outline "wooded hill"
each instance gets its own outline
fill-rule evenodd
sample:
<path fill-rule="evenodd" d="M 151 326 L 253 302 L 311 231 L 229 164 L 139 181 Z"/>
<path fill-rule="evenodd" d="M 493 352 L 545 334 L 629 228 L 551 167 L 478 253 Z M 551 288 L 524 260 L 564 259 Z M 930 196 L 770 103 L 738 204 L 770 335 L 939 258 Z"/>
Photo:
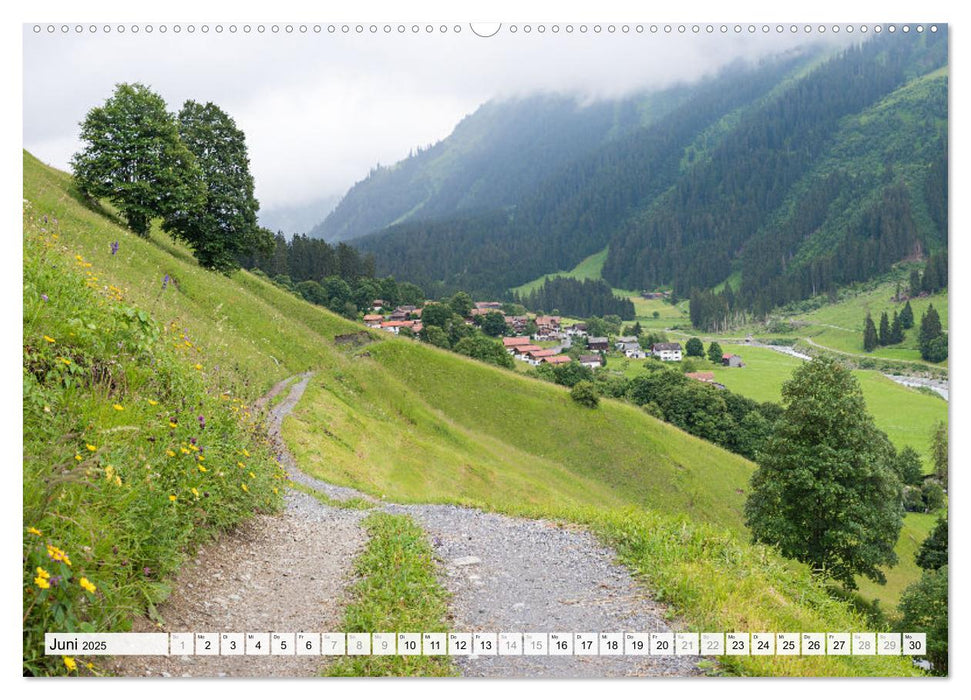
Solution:
<path fill-rule="evenodd" d="M 639 97 L 584 108 L 600 114 L 583 145 L 550 122 L 538 141 L 517 142 L 519 159 L 510 156 L 509 142 L 487 141 L 494 158 L 453 160 L 451 167 L 516 185 L 514 202 L 497 196 L 472 197 L 467 207 L 445 206 L 444 196 L 422 201 L 390 185 L 392 173 L 419 167 L 433 158 L 423 153 L 354 187 L 344 199 L 377 209 L 399 196 L 411 203 L 391 226 L 354 241 L 355 246 L 374 254 L 378 272 L 446 291 L 461 288 L 490 297 L 549 272 L 566 269 L 610 245 L 602 276 L 615 288 L 638 289 L 669 285 L 681 296 L 717 286 L 734 273 L 742 273 L 732 304 L 755 313 L 881 273 L 896 261 L 946 248 L 947 98 L 947 36 L 941 31 L 935 34 L 885 35 L 825 57 L 814 51 L 791 52 L 753 67 L 732 66 L 715 78 L 654 98 L 653 120 L 635 128 L 615 115 L 636 113 Z M 496 118 L 495 114 L 523 110 L 523 103 L 490 104 L 460 126 Z M 542 165 L 535 163 L 554 144 L 555 159 Z M 604 114 L 610 104 L 616 120 L 606 132 Z M 457 138 L 455 134 L 432 149 L 447 150 Z M 389 184 L 387 191 L 369 182 L 384 178 Z M 462 177 L 452 171 L 449 181 L 457 186 Z"/>

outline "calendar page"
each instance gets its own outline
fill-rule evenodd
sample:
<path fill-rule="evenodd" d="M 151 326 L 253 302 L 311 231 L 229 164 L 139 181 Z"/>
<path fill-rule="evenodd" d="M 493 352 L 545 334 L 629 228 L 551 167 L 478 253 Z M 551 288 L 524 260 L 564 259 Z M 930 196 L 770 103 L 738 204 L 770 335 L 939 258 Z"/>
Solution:
<path fill-rule="evenodd" d="M 23 338 L 22 671 L 29 677 L 228 678 L 438 677 L 479 678 L 934 677 L 948 675 L 949 331 L 949 26 L 946 21 L 864 22 L 787 20 L 651 21 L 649 7 L 590 20 L 434 20 L 403 7 L 384 20 L 350 21 L 314 13 L 254 21 L 230 14 L 201 21 L 124 21 L 84 12 L 23 22 Z"/>

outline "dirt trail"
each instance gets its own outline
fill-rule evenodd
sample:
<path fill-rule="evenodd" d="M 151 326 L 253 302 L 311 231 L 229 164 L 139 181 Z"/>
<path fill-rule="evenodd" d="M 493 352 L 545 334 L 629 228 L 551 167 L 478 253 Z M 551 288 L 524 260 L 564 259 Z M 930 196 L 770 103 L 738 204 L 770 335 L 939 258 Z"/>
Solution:
<path fill-rule="evenodd" d="M 359 524 L 364 512 L 332 508 L 303 493 L 291 491 L 286 495 L 284 512 L 278 516 L 260 515 L 200 550 L 175 581 L 173 594 L 157 609 L 165 624 L 160 628 L 147 618 L 134 621 L 134 631 L 203 632 L 317 632 L 337 629 L 341 620 L 343 589 L 348 582 L 353 560 L 363 547 L 366 537 Z M 192 676 L 308 677 L 318 673 L 326 659 L 319 657 L 290 656 L 186 656 L 178 657 L 116 657 L 109 667 L 120 676 Z M 279 438 L 279 425 L 303 392 L 292 393 L 272 409 L 266 423 L 280 458 L 288 457 Z M 264 399 L 264 403 L 281 391 L 287 382 L 280 382 Z"/>
<path fill-rule="evenodd" d="M 458 632 L 670 632 L 663 607 L 651 600 L 616 559 L 615 553 L 587 532 L 546 521 L 515 518 L 462 507 L 439 505 L 399 505 L 380 502 L 353 489 L 328 484 L 301 472 L 280 438 L 282 423 L 305 392 L 310 372 L 280 383 L 261 401 L 264 406 L 286 388 L 289 394 L 271 409 L 265 424 L 279 458 L 292 479 L 337 500 L 365 497 L 387 512 L 411 515 L 426 531 L 444 573 L 444 584 L 451 593 L 451 627 Z M 282 516 L 261 516 L 202 550 L 175 583 L 175 593 L 158 609 L 165 622 L 164 631 L 265 632 L 333 631 L 339 627 L 341 595 L 355 556 L 366 539 L 359 524 L 366 512 L 328 507 L 303 493 L 290 491 Z M 696 658 L 620 656 L 455 657 L 461 673 L 466 676 L 537 677 L 682 676 L 701 675 Z M 324 665 L 320 657 L 183 657 L 119 657 L 112 668 L 121 675 L 311 677 Z M 153 631 L 159 628 L 146 619 L 137 621 L 136 631 Z"/>
<path fill-rule="evenodd" d="M 368 498 L 388 512 L 411 515 L 425 530 L 445 574 L 443 583 L 451 594 L 452 628 L 456 631 L 519 632 L 659 632 L 672 630 L 664 615 L 664 607 L 651 600 L 623 566 L 616 563 L 616 554 L 588 532 L 542 520 L 527 520 L 451 505 L 399 505 L 379 502 L 352 488 L 334 486 L 301 472 L 291 460 L 286 466 L 292 479 L 338 500 L 356 497 Z M 534 677 L 681 676 L 702 674 L 691 657 L 592 656 L 582 657 L 535 656 L 455 658 L 463 676 Z M 307 386 L 309 375 L 302 375 L 283 404 L 294 406 Z"/>

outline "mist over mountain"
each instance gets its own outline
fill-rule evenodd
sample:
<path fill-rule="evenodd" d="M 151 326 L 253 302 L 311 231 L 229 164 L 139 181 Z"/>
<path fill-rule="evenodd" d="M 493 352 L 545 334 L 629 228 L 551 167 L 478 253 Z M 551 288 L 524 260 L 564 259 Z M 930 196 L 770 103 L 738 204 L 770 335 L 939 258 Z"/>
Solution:
<path fill-rule="evenodd" d="M 791 51 L 755 65 L 735 64 L 709 79 L 660 92 L 583 105 L 570 98 L 549 96 L 490 103 L 462 122 L 448 139 L 389 168 L 378 169 L 352 189 L 316 233 L 353 240 L 356 247 L 373 254 L 379 272 L 442 290 L 461 288 L 494 296 L 544 274 L 569 269 L 591 254 L 609 249 L 602 273 L 606 282 L 623 289 L 670 287 L 680 296 L 718 286 L 730 277 L 743 307 L 761 310 L 879 274 L 895 262 L 946 247 L 947 100 L 947 35 L 887 35 L 834 52 Z"/>
<path fill-rule="evenodd" d="M 546 94 L 488 102 L 460 122 L 449 137 L 425 149 L 414 150 L 408 158 L 390 167 L 376 167 L 345 195 L 334 210 L 309 235 L 334 241 L 352 239 L 401 222 L 441 218 L 464 212 L 487 211 L 511 206 L 558 168 L 664 116 L 684 100 L 690 90 L 681 86 L 620 101 L 599 101 L 584 105 L 574 96 Z"/>
<path fill-rule="evenodd" d="M 340 195 L 329 195 L 304 204 L 266 208 L 261 208 L 258 214 L 259 224 L 275 232 L 281 231 L 290 236 L 296 234 L 309 232 L 325 217 L 331 212 L 340 200 Z"/>

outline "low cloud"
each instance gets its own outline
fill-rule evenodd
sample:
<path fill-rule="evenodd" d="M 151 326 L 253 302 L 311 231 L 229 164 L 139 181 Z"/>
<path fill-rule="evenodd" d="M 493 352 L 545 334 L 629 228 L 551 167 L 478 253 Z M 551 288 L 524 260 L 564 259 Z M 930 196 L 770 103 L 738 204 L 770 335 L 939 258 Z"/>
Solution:
<path fill-rule="evenodd" d="M 258 198 L 266 209 L 295 206 L 343 192 L 377 163 L 390 164 L 406 156 L 411 148 L 444 139 L 459 121 L 488 99 L 529 94 L 537 91 L 574 93 L 584 100 L 616 98 L 630 92 L 700 78 L 737 59 L 755 60 L 812 41 L 834 41 L 834 36 L 768 33 L 684 34 L 633 30 L 594 33 L 592 24 L 587 33 L 545 32 L 504 29 L 489 40 L 473 35 L 465 25 L 462 32 L 404 33 L 327 34 L 248 34 L 126 33 L 36 34 L 24 28 L 24 146 L 43 160 L 63 169 L 78 147 L 78 125 L 90 108 L 104 102 L 118 82 L 144 82 L 161 94 L 174 112 L 187 99 L 215 102 L 232 115 L 247 135 Z"/>

